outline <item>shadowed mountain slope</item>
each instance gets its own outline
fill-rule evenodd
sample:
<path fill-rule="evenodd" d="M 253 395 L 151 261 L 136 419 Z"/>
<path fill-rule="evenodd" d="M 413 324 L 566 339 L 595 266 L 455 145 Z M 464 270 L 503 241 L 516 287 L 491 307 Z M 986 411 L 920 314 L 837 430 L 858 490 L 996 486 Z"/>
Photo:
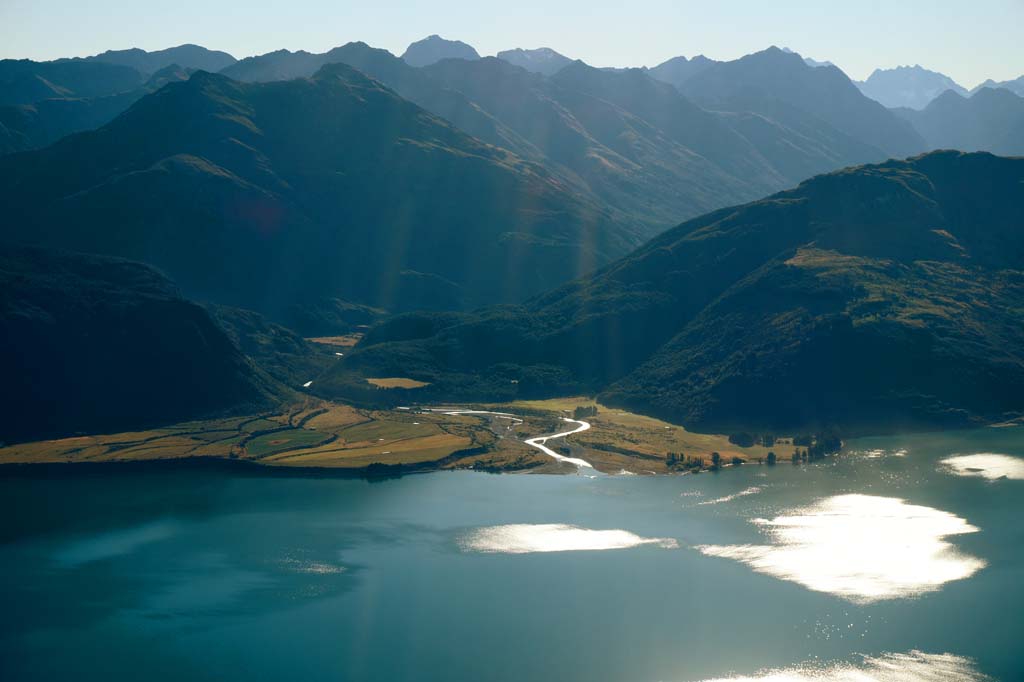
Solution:
<path fill-rule="evenodd" d="M 417 393 L 425 398 L 506 398 L 599 390 L 606 401 L 674 419 L 699 428 L 797 429 L 838 425 L 849 432 L 913 426 L 949 426 L 996 420 L 1024 411 L 1019 387 L 1024 379 L 1024 209 L 1024 160 L 951 152 L 938 152 L 907 160 L 854 168 L 814 178 L 793 189 L 754 203 L 715 212 L 680 225 L 603 270 L 516 307 L 487 308 L 470 315 L 398 317 L 375 328 L 320 390 L 345 394 L 363 376 L 407 376 L 432 383 Z"/>
<path fill-rule="evenodd" d="M 171 65 L 156 72 L 142 87 L 118 94 L 89 98 L 54 98 L 42 100 L 31 104 L 0 106 L 0 154 L 22 151 L 44 147 L 72 133 L 97 128 L 109 122 L 143 96 L 158 89 L 167 83 L 187 79 L 190 72 L 176 65 Z"/>
<path fill-rule="evenodd" d="M 925 144 L 912 128 L 877 102 L 864 96 L 842 71 L 835 67 L 811 67 L 798 55 L 773 47 L 734 61 L 715 64 L 690 78 L 680 87 L 683 93 L 702 106 L 713 110 L 746 111 L 761 113 L 785 125 L 790 123 L 786 111 L 802 114 L 805 123 L 816 121 L 865 144 L 871 145 L 887 156 L 901 157 L 922 151 Z"/>
<path fill-rule="evenodd" d="M 1009 155 L 1024 155 L 1024 99 L 1007 89 L 983 88 L 966 98 L 954 92 L 948 91 L 938 97 L 922 111 L 906 109 L 894 110 L 897 114 L 910 122 L 924 138 L 931 149 L 957 149 L 965 151 L 988 151 L 993 153 Z"/>
<path fill-rule="evenodd" d="M 49 62 L 5 59 L 0 61 L 0 105 L 12 105 L 29 104 L 49 98 L 82 97 L 100 97 L 125 92 L 142 86 L 146 79 L 142 73 L 128 66 L 78 60 L 64 60 Z"/>
<path fill-rule="evenodd" d="M 149 266 L 108 257 L 4 246 L 0 248 L 0 358 L 7 399 L 0 427 L 0 441 L 8 442 L 89 433 L 113 432 L 171 423 L 233 409 L 260 408 L 272 402 L 281 388 L 253 366 L 203 308 L 182 298 L 173 284 Z"/>
<path fill-rule="evenodd" d="M 0 158 L 0 198 L 14 227 L 5 238 L 136 258 L 162 267 L 191 294 L 276 314 L 297 303 L 333 297 L 385 308 L 449 308 L 491 301 L 515 301 L 586 272 L 635 247 L 639 236 L 572 193 L 542 168 L 474 139 L 346 65 L 331 65 L 312 79 L 248 85 L 203 72 L 144 98 L 106 127 L 70 137 L 44 150 Z"/>

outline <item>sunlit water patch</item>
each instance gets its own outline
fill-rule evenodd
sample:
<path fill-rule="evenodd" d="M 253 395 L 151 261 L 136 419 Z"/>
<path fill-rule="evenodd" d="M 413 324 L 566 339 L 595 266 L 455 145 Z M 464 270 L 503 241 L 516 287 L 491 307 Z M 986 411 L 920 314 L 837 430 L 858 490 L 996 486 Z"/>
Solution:
<path fill-rule="evenodd" d="M 1003 479 L 1024 480 L 1024 458 L 1015 457 L 1003 454 L 985 453 L 968 455 L 958 455 L 941 460 L 941 464 L 951 473 L 962 476 L 982 477 L 991 480 Z"/>
<path fill-rule="evenodd" d="M 906 449 L 899 449 L 889 450 L 878 448 L 874 449 L 850 451 L 850 454 L 870 459 L 876 459 L 888 456 L 891 457 L 904 457 L 908 454 Z"/>
<path fill-rule="evenodd" d="M 986 682 L 991 679 L 980 673 L 972 660 L 951 654 L 929 654 L 916 651 L 901 654 L 886 654 L 876 657 L 864 657 L 860 663 L 809 664 L 790 668 L 763 671 L 750 676 L 740 676 L 708 680 L 704 682 Z"/>
<path fill-rule="evenodd" d="M 759 486 L 751 486 L 739 492 L 713 499 L 704 501 L 698 503 L 698 506 L 702 506 L 718 504 L 728 502 L 741 497 L 757 494 L 763 489 Z"/>
<path fill-rule="evenodd" d="M 624 530 L 592 530 L 564 524 L 512 524 L 479 528 L 463 537 L 460 544 L 465 551 L 514 554 L 541 552 L 581 551 L 624 549 L 647 545 L 669 548 L 679 547 L 677 541 L 670 538 L 646 538 Z"/>
<path fill-rule="evenodd" d="M 944 583 L 969 577 L 986 565 L 981 559 L 962 553 L 944 539 L 948 536 L 977 532 L 977 528 L 953 514 L 928 507 L 911 505 L 900 499 L 852 494 L 826 498 L 813 505 L 770 520 L 758 519 L 754 521 L 765 528 L 774 543 L 770 545 L 707 545 L 697 548 L 707 555 L 728 558 L 743 562 L 759 572 L 799 583 L 812 590 L 830 593 L 858 603 L 910 597 L 939 589 Z"/>

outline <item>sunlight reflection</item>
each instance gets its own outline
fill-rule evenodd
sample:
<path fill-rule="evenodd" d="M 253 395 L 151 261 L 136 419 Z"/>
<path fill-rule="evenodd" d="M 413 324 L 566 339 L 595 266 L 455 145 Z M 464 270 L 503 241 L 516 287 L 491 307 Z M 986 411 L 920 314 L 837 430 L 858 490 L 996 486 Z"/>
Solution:
<path fill-rule="evenodd" d="M 928 654 L 917 651 L 901 654 L 886 654 L 876 657 L 864 657 L 860 664 L 836 663 L 825 665 L 808 665 L 759 672 L 751 676 L 740 676 L 707 680 L 703 682 L 983 682 L 991 679 L 978 671 L 972 660 L 950 654 Z"/>
<path fill-rule="evenodd" d="M 812 590 L 830 593 L 858 603 L 909 597 L 938 589 L 946 582 L 967 578 L 985 566 L 982 560 L 962 553 L 943 539 L 947 536 L 977 532 L 977 528 L 955 515 L 929 507 L 910 505 L 899 499 L 853 494 L 827 498 L 811 506 L 771 520 L 758 519 L 754 522 L 767 528 L 774 545 L 707 545 L 697 548 L 705 554 L 744 562 L 758 572 L 799 583 Z"/>
<path fill-rule="evenodd" d="M 564 524 L 511 524 L 477 529 L 465 536 L 460 544 L 465 551 L 518 554 L 524 553 L 622 549 L 646 545 L 653 545 L 665 548 L 677 548 L 678 542 L 670 538 L 645 538 L 624 530 L 591 530 Z"/>
<path fill-rule="evenodd" d="M 972 476 L 995 480 L 1002 478 L 1017 480 L 1024 480 L 1024 459 L 1007 455 L 988 453 L 978 453 L 980 454 L 953 456 L 940 461 L 951 473 L 961 476 Z"/>

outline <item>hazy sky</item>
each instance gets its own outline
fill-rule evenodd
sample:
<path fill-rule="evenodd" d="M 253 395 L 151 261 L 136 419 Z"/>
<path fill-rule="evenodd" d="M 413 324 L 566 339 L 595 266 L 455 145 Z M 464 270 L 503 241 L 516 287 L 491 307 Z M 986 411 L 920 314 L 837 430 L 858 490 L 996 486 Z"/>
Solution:
<path fill-rule="evenodd" d="M 469 42 L 485 56 L 506 48 L 548 46 L 597 66 L 652 66 L 672 56 L 704 54 L 717 59 L 732 59 L 774 44 L 788 47 L 813 58 L 833 61 L 855 79 L 863 79 L 875 68 L 917 63 L 944 72 L 968 88 L 987 78 L 1006 80 L 1024 74 L 1024 0 L 699 0 L 642 0 L 607 2 L 600 0 L 402 0 L 295 0 L 268 2 L 257 0 L 0 0 L 0 56 L 39 59 L 84 55 L 134 46 L 152 50 L 189 42 L 227 51 L 239 58 L 282 48 L 320 52 L 356 39 L 401 55 L 408 43 L 432 33 Z"/>

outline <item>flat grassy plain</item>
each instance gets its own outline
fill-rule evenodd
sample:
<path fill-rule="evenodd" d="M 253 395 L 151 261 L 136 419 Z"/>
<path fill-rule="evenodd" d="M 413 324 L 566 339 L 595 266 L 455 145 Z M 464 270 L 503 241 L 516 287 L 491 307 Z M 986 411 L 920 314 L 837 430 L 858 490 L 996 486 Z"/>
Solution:
<path fill-rule="evenodd" d="M 389 377 L 385 378 L 366 378 L 367 383 L 383 389 L 414 389 L 424 387 L 430 385 L 429 382 L 424 382 L 404 377 Z"/>
<path fill-rule="evenodd" d="M 18 444 L 0 448 L 0 464 L 133 462 L 205 457 L 247 461 L 266 466 L 360 471 L 383 466 L 415 470 L 472 468 L 493 471 L 533 471 L 547 473 L 575 473 L 575 468 L 557 462 L 522 442 L 526 439 L 568 429 L 561 417 L 571 417 L 577 407 L 596 406 L 591 398 L 573 397 L 492 405 L 370 410 L 312 399 L 272 413 L 184 423 L 158 429 Z M 597 415 L 585 417 L 593 428 L 547 444 L 568 456 L 583 458 L 604 473 L 664 474 L 679 470 L 668 465 L 668 453 L 701 458 L 710 466 L 712 452 L 718 452 L 725 464 L 737 456 L 744 461 L 763 460 L 771 449 L 783 460 L 788 460 L 794 446 L 783 441 L 773 448 L 735 446 L 723 435 L 692 433 L 678 425 L 597 404 Z M 455 409 L 485 409 L 518 415 L 522 422 L 489 415 L 444 414 Z"/>
<path fill-rule="evenodd" d="M 334 346 L 342 348 L 350 348 L 355 346 L 363 336 L 361 332 L 337 336 L 311 337 L 307 337 L 306 341 L 328 346 Z"/>
<path fill-rule="evenodd" d="M 319 467 L 361 469 L 374 465 L 434 465 L 438 468 L 449 468 L 461 462 L 461 457 L 451 456 L 464 450 L 472 465 L 472 457 L 489 448 L 496 439 L 492 433 L 469 419 L 401 411 L 382 412 L 311 400 L 278 413 L 184 423 L 153 430 L 77 437 L 12 445 L 0 449 L 0 464 L 33 463 L 123 462 L 208 457 L 250 461 L 270 466 Z"/>

